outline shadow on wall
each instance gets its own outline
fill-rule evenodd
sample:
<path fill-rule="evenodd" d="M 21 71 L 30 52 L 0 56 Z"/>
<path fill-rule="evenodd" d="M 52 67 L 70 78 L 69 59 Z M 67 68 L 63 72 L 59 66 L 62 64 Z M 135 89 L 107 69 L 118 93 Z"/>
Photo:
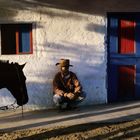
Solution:
<path fill-rule="evenodd" d="M 3 88 L 1 89 L 0 90 L 0 108 L 2 106 L 9 105 L 15 102 L 15 100 L 16 100 L 7 88 Z"/>
<path fill-rule="evenodd" d="M 41 6 L 53 8 L 62 9 L 70 11 L 73 11 L 83 13 L 99 15 L 102 15 L 106 13 L 106 11 L 124 11 L 130 9 L 131 11 L 136 9 L 136 7 L 137 5 L 140 9 L 140 6 L 138 6 L 138 1 L 136 0 L 131 1 L 131 0 L 126 1 L 122 2 L 121 0 L 111 1 L 113 0 L 105 0 L 107 1 L 101 0 L 73 0 L 69 1 L 61 0 L 29 0 L 31 1 L 23 0 L 13 0 L 16 1 L 22 6 L 29 5 L 26 7 L 33 8 L 34 8 L 34 6 L 40 7 Z"/>
<path fill-rule="evenodd" d="M 87 23 L 86 29 L 87 31 L 92 32 L 96 32 L 101 34 L 105 34 L 106 30 L 106 26 L 104 26 L 99 24 L 89 23 L 88 25 Z"/>
<path fill-rule="evenodd" d="M 69 1 L 61 0 L 29 0 L 13 0 L 8 3 L 3 0 L 3 1 L 0 2 L 0 10 L 2 14 L 0 14 L 1 17 L 3 17 L 6 15 L 11 19 L 11 21 L 18 12 L 18 10 L 29 10 L 40 13 L 46 14 L 52 16 L 60 16 L 65 18 L 72 17 L 70 18 L 81 19 L 77 16 L 72 15 L 74 14 L 64 14 L 52 12 L 51 11 L 40 8 L 42 6 L 44 7 L 60 9 L 65 10 L 72 11 L 80 13 L 84 13 L 89 14 L 103 16 L 109 11 L 109 12 L 114 11 L 114 12 L 119 11 L 123 12 L 130 11 L 136 11 L 136 9 L 140 9 L 140 6 L 137 0 L 130 0 L 124 1 L 118 0 L 114 1 L 110 0 L 103 1 L 105 0 L 73 0 Z M 40 12 L 39 7 L 41 10 Z"/>
<path fill-rule="evenodd" d="M 104 67 L 105 69 L 105 54 L 101 51 L 100 53 L 100 49 L 96 50 L 97 47 L 94 45 L 83 45 L 74 43 L 66 42 L 61 42 L 64 44 L 59 44 L 51 42 L 46 42 L 47 45 L 43 44 L 42 46 L 46 46 L 45 50 L 43 50 L 46 55 L 46 51 L 47 53 L 47 57 L 49 57 L 49 60 L 52 60 L 51 65 L 47 66 L 48 64 L 45 62 L 39 59 L 35 61 L 39 61 L 38 66 L 39 67 L 44 67 L 44 63 L 46 68 L 42 68 L 45 70 L 37 71 L 38 70 L 32 71 L 32 75 L 28 74 L 26 75 L 27 79 L 33 79 L 32 76 L 34 77 L 38 77 L 38 79 L 42 79 L 43 82 L 33 81 L 28 81 L 27 86 L 28 93 L 29 97 L 29 105 L 42 106 L 52 106 L 52 80 L 57 70 L 57 67 L 55 67 L 55 63 L 59 61 L 60 58 L 69 58 L 74 66 L 71 70 L 77 73 L 77 75 L 84 89 L 89 95 L 86 100 L 93 100 L 93 99 L 94 94 L 98 95 L 96 97 L 97 99 L 94 98 L 94 100 L 99 100 L 102 93 L 102 92 L 98 91 L 98 93 L 96 92 L 102 84 L 99 82 L 104 80 L 101 79 L 106 76 L 104 72 L 100 73 L 100 72 Z M 7 94 L 3 96 L 2 94 L 2 98 L 6 98 L 6 95 L 8 98 L 8 94 Z M 95 93 L 91 95 L 90 96 L 91 91 L 95 91 Z M 34 67 L 35 67 L 34 63 L 30 64 Z M 95 85 L 94 80 L 97 81 Z M 41 50 L 35 50 L 38 51 L 43 51 Z M 49 83 L 48 81 L 49 78 Z M 103 89 L 102 87 L 101 90 Z"/>
<path fill-rule="evenodd" d="M 56 0 L 15 0 L 11 1 L 11 3 L 7 4 L 4 0 L 0 2 L 0 13 L 4 13 L 0 15 L 0 17 L 9 16 L 9 18 L 13 19 L 16 15 L 18 12 L 18 10 L 30 10 L 45 14 L 52 16 L 58 16 L 66 18 L 68 17 L 80 19 L 81 18 L 79 15 L 75 16 L 72 14 L 68 15 L 64 13 L 56 13 L 52 11 L 48 11 L 44 10 L 40 8 L 42 6 L 47 7 L 54 8 L 83 13 L 90 14 L 101 15 L 101 16 L 105 14 L 107 10 L 113 11 L 122 9 L 123 12 L 125 10 L 124 6 L 133 11 L 134 7 L 132 6 L 137 5 L 137 0 L 132 0 L 134 1 L 129 0 L 126 2 L 122 2 L 118 0 L 112 2 L 112 0 L 106 0 L 108 1 L 100 0 L 73 0 L 69 1 L 61 0 L 60 1 Z M 55 61 L 57 62 L 60 58 L 64 57 L 65 58 L 70 58 L 72 61 L 74 66 L 73 70 L 76 71 L 85 90 L 89 92 L 94 90 L 99 88 L 100 80 L 101 79 L 105 78 L 105 74 L 104 72 L 100 73 L 104 67 L 104 71 L 106 68 L 106 57 L 103 49 L 101 52 L 96 49 L 98 47 L 94 45 L 86 45 L 77 44 L 66 42 L 63 43 L 65 44 L 57 44 L 52 42 L 48 42 L 44 45 L 43 43 L 43 46 L 47 46 L 45 51 L 47 50 L 48 54 L 55 55 L 55 59 L 54 56 L 49 56 L 51 60 L 51 58 Z M 91 23 L 86 26 L 86 30 L 93 32 L 97 32 L 103 34 L 104 34 L 105 27 L 101 25 L 98 25 Z M 40 88 L 38 87 L 42 84 L 39 83 L 29 82 L 28 85 L 29 87 L 33 85 L 35 87 L 43 90 L 37 92 L 40 92 L 46 90 L 46 89 L 43 84 Z M 43 78 L 49 75 L 50 77 L 53 76 L 51 70 L 46 69 L 46 71 L 40 75 Z M 37 93 L 32 96 L 38 96 L 39 98 L 48 97 L 48 95 L 41 96 L 43 95 Z M 50 84 L 49 82 L 48 89 L 50 88 Z M 43 51 L 39 49 L 35 51 Z M 41 29 L 41 26 L 36 27 Z M 96 80 L 96 84 L 95 85 L 94 80 Z M 35 91 L 29 91 L 33 93 Z M 97 96 L 99 94 L 100 90 L 98 92 Z M 36 104 L 39 102 L 33 102 Z M 41 9 L 41 11 L 37 9 Z M 45 101 L 44 99 L 43 104 Z M 101 46 L 103 45 L 102 43 Z"/>
<path fill-rule="evenodd" d="M 81 75 L 85 76 L 84 75 L 84 69 L 87 76 L 87 72 L 96 73 L 100 71 L 100 69 L 103 69 L 106 64 L 106 57 L 104 52 L 105 52 L 103 44 L 102 45 L 100 49 L 98 49 L 96 45 L 86 45 L 88 44 L 83 45 L 74 43 L 67 42 L 63 42 L 63 44 L 61 44 L 50 42 L 48 42 L 45 44 L 41 46 L 46 46 L 45 50 L 43 50 L 45 54 L 47 51 L 47 55 L 52 62 L 53 68 L 54 68 L 56 62 L 58 62 L 60 58 L 69 58 L 74 66 L 72 69 L 76 70 L 78 73 L 82 73 Z M 52 76 L 51 68 L 47 73 L 50 79 L 50 76 Z M 41 53 L 42 53 L 42 50 L 39 50 L 35 50 Z M 81 71 L 81 68 L 83 68 L 83 71 Z M 44 73 L 43 75 L 40 77 L 44 77 Z M 46 70 L 47 72 L 47 67 Z M 91 68 L 91 72 L 90 70 Z"/>
<path fill-rule="evenodd" d="M 100 49 L 98 51 L 96 45 L 83 45 L 74 43 L 66 42 L 62 42 L 65 44 L 60 44 L 51 42 L 46 42 L 47 45 L 43 45 L 41 46 L 46 46 L 45 50 L 43 50 L 46 55 L 46 51 L 47 53 L 48 61 L 51 61 L 51 65 L 46 63 L 42 60 L 43 61 L 39 63 L 39 67 L 43 67 L 44 70 L 40 72 L 35 73 L 34 71 L 35 75 L 28 75 L 29 80 L 33 78 L 29 76 L 34 76 L 39 78 L 40 79 L 46 80 L 47 81 L 43 83 L 33 82 L 28 81 L 28 85 L 30 88 L 30 95 L 32 99 L 32 101 L 36 104 L 40 103 L 42 104 L 43 103 L 47 105 L 48 101 L 46 99 L 52 98 L 52 80 L 55 74 L 55 73 L 60 69 L 54 65 L 59 61 L 60 58 L 67 58 L 71 60 L 71 64 L 74 66 L 69 69 L 72 71 L 76 73 L 79 79 L 80 80 L 84 90 L 85 91 L 89 94 L 86 99 L 88 104 L 88 101 L 92 101 L 92 103 L 97 103 L 101 102 L 99 100 L 105 101 L 105 96 L 104 89 L 105 87 L 104 82 L 106 74 L 106 57 L 103 49 L 103 53 Z M 33 100 L 38 98 L 38 101 L 34 101 Z M 47 82 L 48 78 L 50 82 L 48 84 Z M 39 51 L 43 51 L 41 50 L 36 50 Z M 49 92 L 48 94 L 48 90 L 49 88 Z M 34 89 L 34 91 L 31 90 Z M 51 104 L 50 101 L 49 104 Z M 44 67 L 45 64 L 45 69 Z"/>
<path fill-rule="evenodd" d="M 29 103 L 28 101 L 29 108 L 33 106 L 34 109 L 39 109 L 48 108 L 46 109 L 52 108 L 54 107 L 53 98 L 52 83 L 53 82 L 48 82 L 47 79 L 46 75 L 44 78 L 46 79 L 46 82 L 42 83 L 40 82 L 29 82 L 27 83 L 29 98 Z"/>
<path fill-rule="evenodd" d="M 74 11 L 78 13 L 84 13 L 89 14 L 102 16 L 106 16 L 106 13 L 109 12 L 115 12 L 119 11 L 123 12 L 133 11 L 134 9 L 136 13 L 135 6 L 136 8 L 136 6 L 140 8 L 140 4 L 138 4 L 137 0 L 132 0 L 134 1 L 129 0 L 126 2 L 120 2 L 120 0 L 113 1 L 113 2 L 110 0 L 105 1 L 101 0 L 100 1 L 98 0 L 92 1 L 94 0 L 74 0 L 70 1 L 60 0 L 61 1 L 55 0 L 29 0 L 31 1 L 23 0 L 13 0 L 8 4 L 4 1 L 0 1 L 0 16 L 3 20 L 8 17 L 8 20 L 13 20 L 16 15 L 17 13 L 18 15 L 18 11 L 25 10 L 30 11 L 28 10 L 41 14 L 39 13 L 44 14 L 53 17 L 55 17 L 72 18 L 76 20 L 88 20 L 88 16 L 87 18 L 84 16 L 72 13 Z M 102 25 L 94 24 L 96 23 L 90 23 L 84 28 L 89 31 L 98 33 L 105 34 L 105 31 L 106 27 Z M 62 9 L 70 11 L 73 11 L 69 13 L 67 12 L 61 12 L 53 10 L 48 9 L 45 7 L 53 8 Z M 41 28 L 41 26 L 37 26 L 36 28 Z M 42 5 L 45 8 L 41 8 Z M 127 7 L 126 11 L 125 10 L 126 6 Z M 110 30 L 114 30 L 116 29 L 112 29 Z M 112 32 L 112 36 L 114 32 Z M 127 29 L 122 29 L 125 30 Z"/>

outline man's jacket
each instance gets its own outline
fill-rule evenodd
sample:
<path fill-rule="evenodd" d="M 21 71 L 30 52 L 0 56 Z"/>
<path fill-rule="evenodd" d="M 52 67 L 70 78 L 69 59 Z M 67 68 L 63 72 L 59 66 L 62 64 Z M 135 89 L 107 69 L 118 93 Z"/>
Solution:
<path fill-rule="evenodd" d="M 74 73 L 70 71 L 68 76 L 64 77 L 61 73 L 62 72 L 58 72 L 55 76 L 54 80 L 53 81 L 53 92 L 54 94 L 58 94 L 58 95 L 71 92 L 75 94 L 78 94 L 82 92 L 82 88 L 78 79 L 77 78 L 76 74 L 74 74 Z"/>

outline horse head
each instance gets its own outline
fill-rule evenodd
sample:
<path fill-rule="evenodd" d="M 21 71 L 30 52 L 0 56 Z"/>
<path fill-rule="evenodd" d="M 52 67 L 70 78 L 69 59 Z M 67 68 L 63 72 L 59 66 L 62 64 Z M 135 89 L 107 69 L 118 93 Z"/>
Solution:
<path fill-rule="evenodd" d="M 11 75 L 10 79 L 7 84 L 8 84 L 7 87 L 8 89 L 12 94 L 15 98 L 17 102 L 18 105 L 21 106 L 27 103 L 28 101 L 28 97 L 26 85 L 26 78 L 23 72 L 23 69 L 26 63 L 22 65 L 19 65 L 18 63 L 14 63 L 12 64 L 13 70 L 11 68 L 11 72 L 9 72 L 13 74 Z"/>

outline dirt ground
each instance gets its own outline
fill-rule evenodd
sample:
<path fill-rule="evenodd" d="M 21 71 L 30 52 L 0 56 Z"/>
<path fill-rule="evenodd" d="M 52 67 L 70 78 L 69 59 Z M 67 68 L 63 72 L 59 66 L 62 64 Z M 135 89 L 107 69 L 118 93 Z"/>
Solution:
<path fill-rule="evenodd" d="M 4 133 L 6 132 L 0 132 L 0 140 L 14 140 L 18 139 L 25 140 L 86 140 L 94 140 L 115 139 L 121 140 L 122 139 L 135 140 L 139 140 L 140 138 L 140 119 L 136 119 L 138 120 L 129 121 L 129 122 L 109 123 L 88 123 L 77 125 L 69 126 L 65 126 L 49 128 L 45 128 L 29 129 L 17 131 L 10 132 Z"/>

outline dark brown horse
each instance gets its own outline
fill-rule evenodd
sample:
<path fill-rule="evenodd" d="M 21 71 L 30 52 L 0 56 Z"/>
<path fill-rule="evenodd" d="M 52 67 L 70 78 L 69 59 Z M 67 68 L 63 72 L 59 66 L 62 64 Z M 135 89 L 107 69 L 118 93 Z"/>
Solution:
<path fill-rule="evenodd" d="M 11 93 L 16 100 L 17 104 L 20 106 L 21 106 L 27 103 L 28 101 L 28 97 L 26 85 L 26 78 L 23 72 L 23 69 L 25 65 L 26 64 L 20 65 L 17 63 L 9 63 L 9 61 L 0 61 L 0 89 L 3 88 L 7 88 Z"/>

